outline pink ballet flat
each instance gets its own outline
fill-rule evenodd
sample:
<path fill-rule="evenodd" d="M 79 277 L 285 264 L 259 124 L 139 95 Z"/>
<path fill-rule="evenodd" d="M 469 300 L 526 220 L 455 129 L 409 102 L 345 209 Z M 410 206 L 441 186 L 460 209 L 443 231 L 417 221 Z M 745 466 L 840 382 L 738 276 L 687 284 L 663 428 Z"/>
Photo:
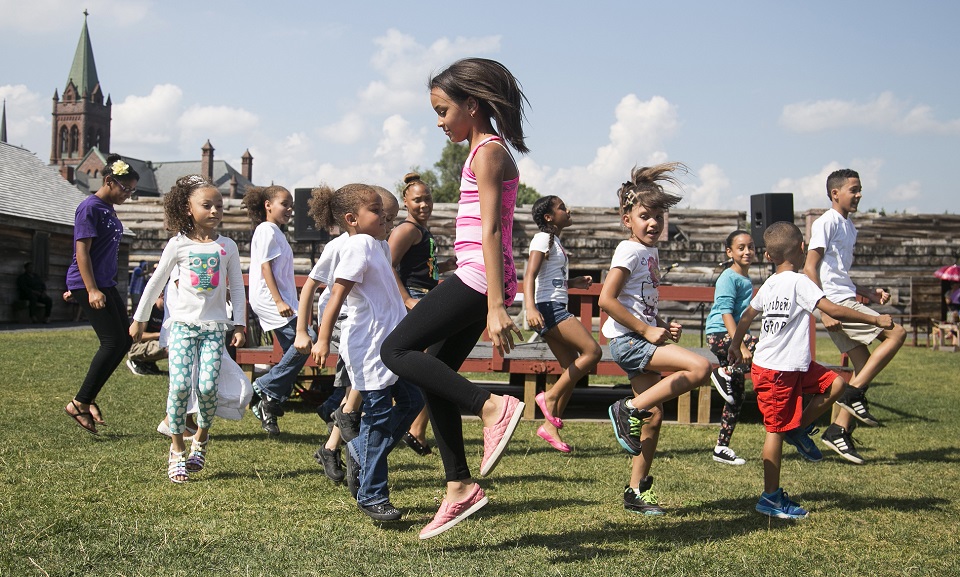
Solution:
<path fill-rule="evenodd" d="M 558 429 L 562 429 L 563 425 L 563 421 L 559 418 L 554 417 L 547 408 L 545 400 L 545 393 L 543 392 L 537 394 L 535 398 L 536 403 L 540 409 L 544 416 L 545 420 Z"/>
<path fill-rule="evenodd" d="M 537 435 L 549 443 L 553 447 L 559 451 L 565 453 L 570 453 L 572 449 L 569 445 L 564 442 L 558 440 L 545 430 L 543 426 L 540 426 L 537 431 Z"/>

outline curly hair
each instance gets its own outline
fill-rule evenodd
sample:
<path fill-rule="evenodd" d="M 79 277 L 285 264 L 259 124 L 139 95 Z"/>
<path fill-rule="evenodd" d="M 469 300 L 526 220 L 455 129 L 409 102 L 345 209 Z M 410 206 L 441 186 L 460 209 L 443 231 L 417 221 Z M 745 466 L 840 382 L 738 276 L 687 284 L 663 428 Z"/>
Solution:
<path fill-rule="evenodd" d="M 661 183 L 669 183 L 681 189 L 680 181 L 671 173 L 677 172 L 686 174 L 690 171 L 684 164 L 677 162 L 659 164 L 651 167 L 634 167 L 631 172 L 630 181 L 624 183 L 618 191 L 619 206 L 621 216 L 626 214 L 635 206 L 642 206 L 648 209 L 659 210 L 667 210 L 677 204 L 682 200 L 681 196 L 665 192 Z"/>
<path fill-rule="evenodd" d="M 361 204 L 372 196 L 377 196 L 378 192 L 375 188 L 369 185 L 358 183 L 352 183 L 335 190 L 325 184 L 313 189 L 308 203 L 309 207 L 308 213 L 314 220 L 318 228 L 330 229 L 334 224 L 346 229 L 345 215 L 350 212 L 357 212 Z"/>
<path fill-rule="evenodd" d="M 464 102 L 470 97 L 476 99 L 481 113 L 494 120 L 501 135 L 518 153 L 527 154 L 530 149 L 526 146 L 522 123 L 524 112 L 524 102 L 529 103 L 517 80 L 504 65 L 494 60 L 481 58 L 468 58 L 457 61 L 430 79 L 428 85 L 430 89 L 438 88 L 459 104 Z"/>
<path fill-rule="evenodd" d="M 540 231 L 549 233 L 550 234 L 547 250 L 545 254 L 545 260 L 549 259 L 550 254 L 557 232 L 555 225 L 545 219 L 545 216 L 552 213 L 560 199 L 554 195 L 549 195 L 538 198 L 534 203 L 531 210 L 534 222 Z"/>
<path fill-rule="evenodd" d="M 265 202 L 274 200 L 280 192 L 290 194 L 287 189 L 278 185 L 272 185 L 265 187 L 251 187 L 246 190 L 242 200 L 242 206 L 248 211 L 248 215 L 255 226 L 267 221 Z"/>
<path fill-rule="evenodd" d="M 200 175 L 193 174 L 179 178 L 168 193 L 164 195 L 163 202 L 166 228 L 172 232 L 186 234 L 193 230 L 194 226 L 193 220 L 189 212 L 189 200 L 194 191 L 204 188 L 216 188 L 216 186 Z"/>

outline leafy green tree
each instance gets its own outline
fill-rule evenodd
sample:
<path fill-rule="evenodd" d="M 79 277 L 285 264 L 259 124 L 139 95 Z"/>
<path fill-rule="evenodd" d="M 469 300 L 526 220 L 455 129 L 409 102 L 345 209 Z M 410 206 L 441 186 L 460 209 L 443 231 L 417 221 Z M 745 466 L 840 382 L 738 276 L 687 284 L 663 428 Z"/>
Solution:
<path fill-rule="evenodd" d="M 517 198 L 516 205 L 526 204 L 531 204 L 542 196 L 533 188 L 521 182 L 518 187 Z"/>
<path fill-rule="evenodd" d="M 437 189 L 439 185 L 439 180 L 436 174 L 433 170 L 423 170 L 418 166 L 412 166 L 409 172 L 415 172 L 420 175 L 421 180 L 433 191 Z M 402 195 L 405 184 L 402 180 L 395 183 L 395 190 L 397 198 L 402 201 Z"/>

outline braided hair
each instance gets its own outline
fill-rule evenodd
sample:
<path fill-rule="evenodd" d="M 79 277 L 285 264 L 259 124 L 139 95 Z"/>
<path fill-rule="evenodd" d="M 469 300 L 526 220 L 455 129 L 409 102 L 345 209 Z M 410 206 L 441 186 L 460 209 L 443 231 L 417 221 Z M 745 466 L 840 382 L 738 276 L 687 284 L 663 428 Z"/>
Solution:
<path fill-rule="evenodd" d="M 549 233 L 549 240 L 547 250 L 545 256 L 545 260 L 549 259 L 557 232 L 556 226 L 553 223 L 546 220 L 545 216 L 552 213 L 560 199 L 554 195 L 549 195 L 539 198 L 535 201 L 531 209 L 534 222 L 538 227 L 540 231 Z"/>

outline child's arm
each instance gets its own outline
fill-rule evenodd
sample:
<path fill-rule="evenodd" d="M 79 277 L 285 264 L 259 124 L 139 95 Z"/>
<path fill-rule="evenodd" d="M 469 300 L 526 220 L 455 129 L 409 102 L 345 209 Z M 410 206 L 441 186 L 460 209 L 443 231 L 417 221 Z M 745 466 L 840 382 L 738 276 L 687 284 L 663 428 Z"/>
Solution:
<path fill-rule="evenodd" d="M 857 294 L 865 298 L 874 303 L 883 305 L 890 301 L 891 296 L 888 292 L 881 288 L 877 288 L 869 289 L 855 284 Z"/>
<path fill-rule="evenodd" d="M 163 292 L 172 272 L 177 265 L 177 257 L 178 243 L 175 236 L 165 246 L 155 272 L 150 278 L 144 288 L 139 305 L 133 316 L 128 332 L 134 342 L 140 342 L 146 323 L 149 319 L 154 304 Z"/>
<path fill-rule="evenodd" d="M 894 325 L 891 315 L 883 314 L 876 316 L 867 314 L 848 307 L 836 304 L 826 298 L 822 298 L 817 303 L 817 308 L 821 311 L 821 315 L 825 313 L 836 319 L 843 321 L 873 325 L 886 330 L 892 329 Z"/>
<path fill-rule="evenodd" d="M 593 282 L 593 278 L 590 276 L 581 276 L 568 280 L 568 287 L 587 290 L 592 286 Z"/>
<path fill-rule="evenodd" d="M 345 300 L 356 282 L 338 278 L 330 288 L 330 299 L 324 310 L 318 330 L 318 336 L 316 344 L 312 347 L 312 356 L 318 367 L 323 367 L 326 359 L 329 354 L 333 328 Z"/>
<path fill-rule="evenodd" d="M 514 334 L 519 340 L 523 336 L 504 307 L 504 270 L 501 215 L 502 193 L 502 184 L 505 179 L 507 165 L 512 169 L 513 163 L 503 147 L 495 145 L 480 147 L 473 160 L 473 170 L 477 178 L 481 220 L 481 238 L 483 259 L 486 272 L 488 309 L 487 316 L 487 329 L 493 346 L 503 354 L 509 353 L 514 347 Z"/>
<path fill-rule="evenodd" d="M 76 257 L 78 265 L 78 270 L 88 293 L 88 301 L 92 309 L 100 309 L 106 307 L 106 297 L 98 288 L 93 270 L 93 266 L 90 254 L 90 248 L 92 244 L 93 238 L 84 238 L 76 240 Z"/>
<path fill-rule="evenodd" d="M 527 324 L 533 329 L 539 332 L 543 327 L 543 318 L 536 306 L 535 280 L 538 275 L 544 259 L 545 253 L 538 250 L 530 250 L 526 269 L 524 274 L 523 289 Z"/>
<path fill-rule="evenodd" d="M 397 226 L 391 233 L 388 239 L 388 244 L 390 248 L 391 260 L 392 267 L 396 270 L 403 258 L 412 246 L 420 242 L 422 235 L 416 226 Z M 408 309 L 412 309 L 417 303 L 417 299 L 413 299 L 400 279 L 399 275 L 395 275 L 400 294 L 405 305 Z"/>
<path fill-rule="evenodd" d="M 307 328 L 311 325 L 313 318 L 313 304 L 316 291 L 321 283 L 308 276 L 301 290 L 297 315 L 296 335 L 294 343 L 295 349 L 302 354 L 309 354 L 313 342 L 310 338 Z"/>
<path fill-rule="evenodd" d="M 734 319 L 733 314 L 729 313 L 723 313 L 721 316 L 723 323 L 731 340 L 730 347 L 732 347 L 733 339 L 739 326 Z M 737 346 L 740 350 L 740 359 L 743 364 L 750 364 L 752 361 L 752 352 L 747 346 L 742 343 L 742 336 L 741 338 L 741 343 Z M 752 307 L 748 307 L 748 310 L 752 310 Z"/>
<path fill-rule="evenodd" d="M 728 347 L 728 364 L 732 366 L 745 361 L 745 357 L 741 350 L 744 337 L 748 331 L 753 321 L 760 312 L 751 306 L 748 306 L 744 312 L 738 324 Z"/>
<path fill-rule="evenodd" d="M 608 273 L 599 298 L 599 306 L 612 318 L 619 323 L 640 335 L 649 342 L 656 345 L 663 344 L 671 336 L 669 329 L 659 326 L 652 326 L 635 317 L 618 299 L 629 277 L 627 269 L 620 267 L 612 267 Z"/>
<path fill-rule="evenodd" d="M 807 250 L 803 273 L 819 287 L 822 288 L 822 284 L 819 274 L 819 270 L 825 249 L 821 248 Z M 828 331 L 834 332 L 842 330 L 841 322 L 833 318 L 828 314 L 821 311 L 821 321 L 825 329 Z"/>
<path fill-rule="evenodd" d="M 231 342 L 232 347 L 242 347 L 245 343 L 245 331 L 247 303 L 239 252 L 235 243 L 231 240 L 223 245 L 227 253 L 227 272 L 229 296 L 233 306 L 233 315 L 234 327 Z"/>
<path fill-rule="evenodd" d="M 280 316 L 285 318 L 291 316 L 295 313 L 290 306 L 284 301 L 280 293 L 274 276 L 272 270 L 272 260 L 266 260 L 261 265 L 261 274 L 266 285 L 277 307 Z"/>

